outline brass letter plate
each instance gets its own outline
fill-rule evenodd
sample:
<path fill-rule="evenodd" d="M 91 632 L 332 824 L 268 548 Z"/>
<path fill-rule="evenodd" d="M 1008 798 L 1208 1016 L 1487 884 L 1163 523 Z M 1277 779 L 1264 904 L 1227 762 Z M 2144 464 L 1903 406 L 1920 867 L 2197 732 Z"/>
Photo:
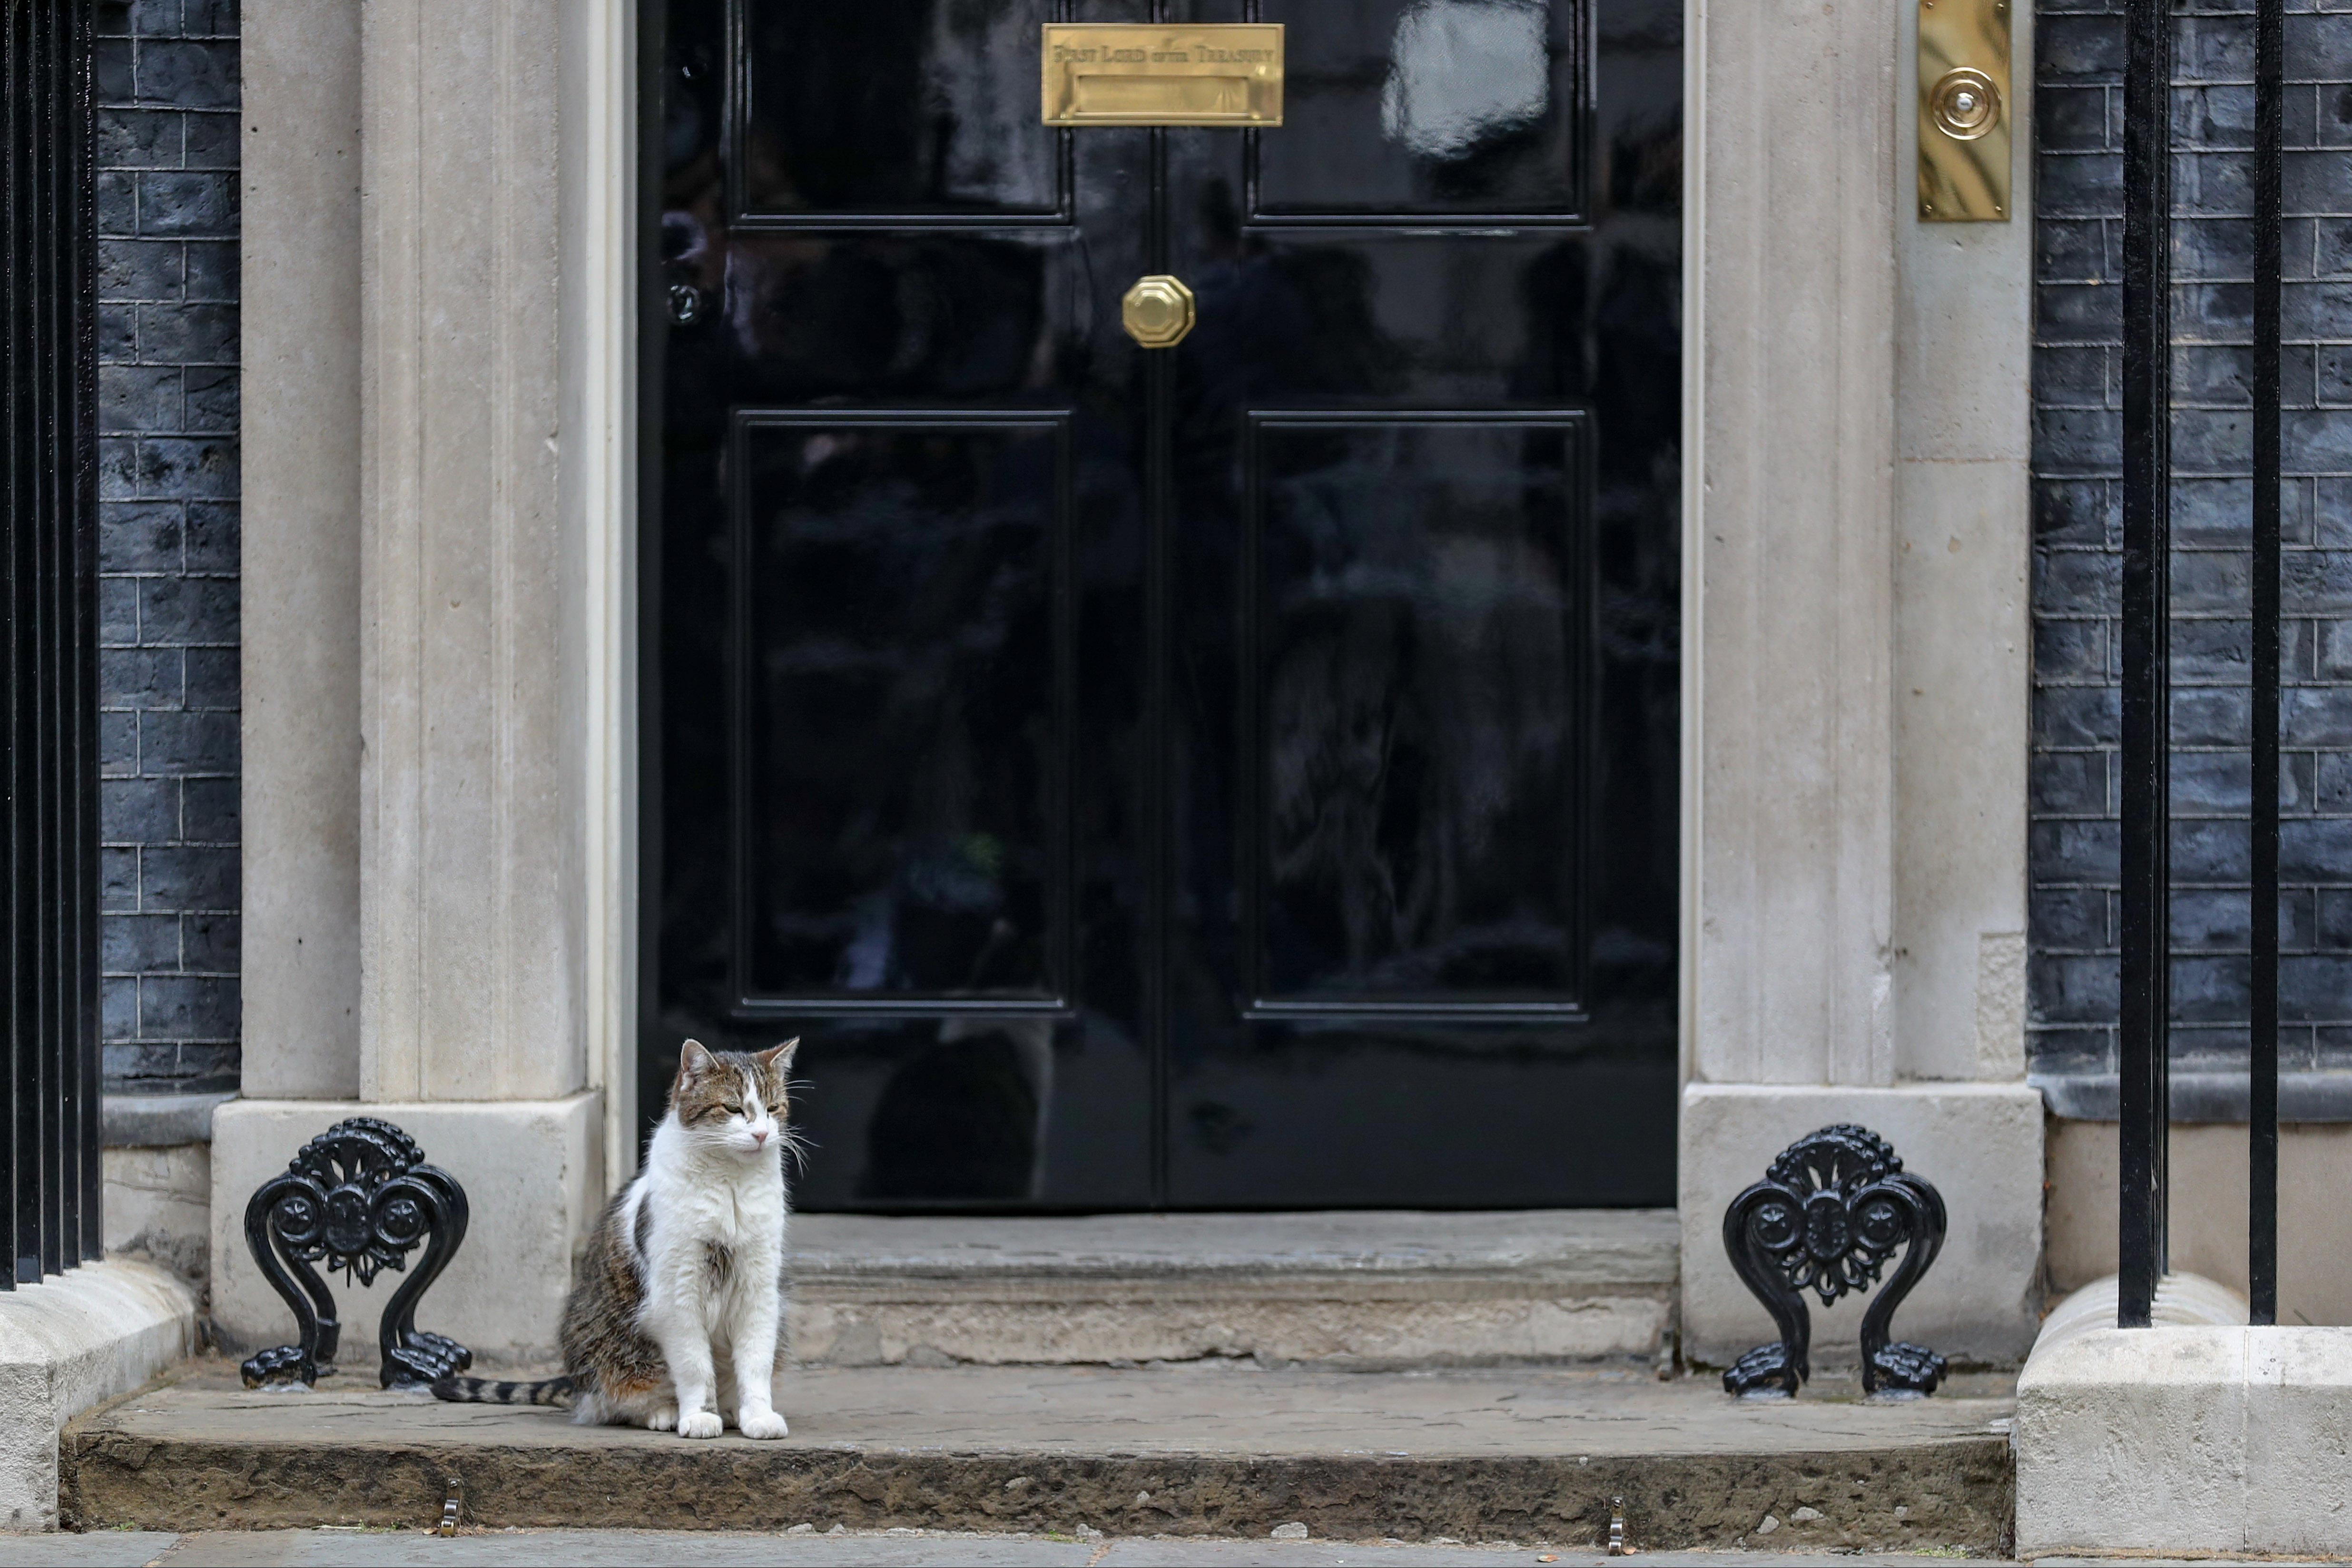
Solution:
<path fill-rule="evenodd" d="M 1055 127 L 1118 126 L 1270 127 L 1283 124 L 1284 26 L 1276 23 L 1165 26 L 1109 24 L 1060 24 L 1043 26 L 1043 122 Z"/>
<path fill-rule="evenodd" d="M 2011 0 L 1918 0 L 1917 77 L 1918 91 L 1917 216 L 1924 221 L 2007 221 L 2010 216 L 2013 107 L 2011 98 Z"/>

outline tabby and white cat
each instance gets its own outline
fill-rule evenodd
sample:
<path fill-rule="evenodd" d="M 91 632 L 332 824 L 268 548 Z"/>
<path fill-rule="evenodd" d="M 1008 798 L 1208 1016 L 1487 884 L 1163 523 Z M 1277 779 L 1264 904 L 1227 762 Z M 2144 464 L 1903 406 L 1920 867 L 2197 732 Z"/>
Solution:
<path fill-rule="evenodd" d="M 560 1330 L 566 1375 L 532 1384 L 445 1377 L 432 1390 L 442 1400 L 571 1405 L 581 1424 L 634 1424 L 692 1437 L 716 1437 L 730 1424 L 752 1439 L 782 1437 L 788 1424 L 773 1408 L 772 1385 L 783 1292 L 788 1200 L 782 1157 L 789 1142 L 787 1077 L 798 1038 L 760 1054 L 712 1052 L 693 1039 L 685 1042 L 666 1114 L 652 1137 L 641 1173 L 606 1210 L 578 1267 Z"/>

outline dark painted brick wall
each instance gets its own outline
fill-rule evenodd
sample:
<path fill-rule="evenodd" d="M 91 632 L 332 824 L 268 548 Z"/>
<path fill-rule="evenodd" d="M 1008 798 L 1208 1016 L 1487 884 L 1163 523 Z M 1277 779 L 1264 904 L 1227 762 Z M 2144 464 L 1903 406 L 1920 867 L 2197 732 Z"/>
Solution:
<path fill-rule="evenodd" d="M 2110 0 L 2041 0 L 2039 10 L 2034 482 L 2034 706 L 2031 790 L 2031 1061 L 2042 1072 L 2113 1070 L 2116 1004 L 2120 340 L 2120 6 Z M 2249 523 L 2252 26 L 2246 0 L 2199 0 L 2179 8 L 2176 64 L 2174 707 L 2175 1059 L 2187 1068 L 2243 1064 L 2247 1039 L 2249 912 Z M 2352 1067 L 2352 17 L 2346 0 L 2288 0 L 2284 268 L 2284 658 L 2282 1063 L 2288 1068 Z"/>
<path fill-rule="evenodd" d="M 98 48 L 101 471 L 101 672 L 104 1070 L 109 1091 L 235 1088 L 238 1068 L 238 74 L 235 0 L 103 0 Z"/>

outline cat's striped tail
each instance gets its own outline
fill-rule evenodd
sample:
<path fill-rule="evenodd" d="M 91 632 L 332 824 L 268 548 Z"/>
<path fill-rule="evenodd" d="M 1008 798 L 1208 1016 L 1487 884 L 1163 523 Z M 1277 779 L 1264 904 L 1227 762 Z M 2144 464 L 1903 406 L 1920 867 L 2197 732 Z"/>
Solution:
<path fill-rule="evenodd" d="M 490 1403 L 570 1406 L 577 1391 L 573 1379 L 566 1374 L 532 1382 L 516 1382 L 453 1375 L 440 1379 L 430 1386 L 436 1399 L 458 1403 Z"/>

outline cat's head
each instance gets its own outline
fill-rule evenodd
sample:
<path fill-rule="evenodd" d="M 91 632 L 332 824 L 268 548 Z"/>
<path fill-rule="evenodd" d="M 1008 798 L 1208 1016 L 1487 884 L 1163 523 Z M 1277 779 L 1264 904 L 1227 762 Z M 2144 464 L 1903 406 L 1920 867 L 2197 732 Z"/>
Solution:
<path fill-rule="evenodd" d="M 779 1149 L 788 1141 L 788 1075 L 799 1041 L 797 1037 L 767 1051 L 756 1053 L 714 1052 L 691 1038 L 685 1042 L 671 1089 L 670 1109 L 688 1138 L 699 1146 L 726 1150 L 748 1158 Z"/>

